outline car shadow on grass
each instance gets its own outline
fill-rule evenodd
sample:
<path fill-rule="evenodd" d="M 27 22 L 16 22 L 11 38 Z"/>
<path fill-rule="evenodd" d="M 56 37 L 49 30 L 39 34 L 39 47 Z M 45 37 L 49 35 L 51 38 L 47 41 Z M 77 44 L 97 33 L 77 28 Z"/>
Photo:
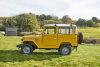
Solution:
<path fill-rule="evenodd" d="M 0 62 L 16 62 L 17 61 L 18 62 L 29 61 L 33 60 L 31 61 L 38 61 L 47 60 L 51 60 L 53 58 L 57 58 L 63 56 L 61 55 L 57 52 L 44 52 L 46 53 L 42 52 L 34 52 L 30 55 L 25 54 L 21 54 L 21 52 L 17 50 L 0 50 Z"/>

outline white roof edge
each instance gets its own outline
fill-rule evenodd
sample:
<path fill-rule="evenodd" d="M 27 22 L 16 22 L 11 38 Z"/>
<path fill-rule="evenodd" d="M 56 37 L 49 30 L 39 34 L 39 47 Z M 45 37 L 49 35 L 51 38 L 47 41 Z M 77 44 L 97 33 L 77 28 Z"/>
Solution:
<path fill-rule="evenodd" d="M 56 26 L 71 26 L 71 24 L 56 24 Z M 48 25 L 43 25 L 46 26 L 55 26 L 55 24 L 46 24 Z M 72 26 L 77 26 L 74 24 L 72 24 Z"/>

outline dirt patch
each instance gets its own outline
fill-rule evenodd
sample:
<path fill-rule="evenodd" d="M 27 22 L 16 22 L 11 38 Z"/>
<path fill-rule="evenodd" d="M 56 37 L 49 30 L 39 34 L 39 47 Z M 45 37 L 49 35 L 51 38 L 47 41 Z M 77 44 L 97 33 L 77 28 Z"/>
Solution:
<path fill-rule="evenodd" d="M 100 38 L 84 38 L 83 41 L 83 43 L 92 44 L 100 44 Z"/>

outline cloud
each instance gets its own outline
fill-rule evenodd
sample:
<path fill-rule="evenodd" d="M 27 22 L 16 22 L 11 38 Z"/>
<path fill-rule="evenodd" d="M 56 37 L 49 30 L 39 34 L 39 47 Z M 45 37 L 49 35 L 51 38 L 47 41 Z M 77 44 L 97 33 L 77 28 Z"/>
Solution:
<path fill-rule="evenodd" d="M 22 13 L 30 13 L 30 12 L 38 14 L 50 14 L 59 16 L 61 18 L 62 16 L 67 14 L 68 15 L 72 18 L 75 19 L 82 18 L 89 19 L 93 16 L 100 17 L 100 15 L 98 14 L 100 11 L 100 6 L 99 8 L 100 4 L 99 6 L 100 1 L 98 0 L 0 0 L 0 16 L 11 16 L 16 15 Z"/>
<path fill-rule="evenodd" d="M 67 14 L 71 16 L 71 17 L 75 19 L 82 18 L 87 19 L 91 19 L 91 17 L 95 16 L 100 17 L 100 15 L 98 14 L 100 11 L 100 7 L 97 6 L 100 6 L 100 5 L 96 6 L 96 4 L 100 1 L 98 0 L 73 0 L 73 2 L 69 2 L 69 8 L 62 12 L 61 11 L 61 15 L 63 15 Z"/>

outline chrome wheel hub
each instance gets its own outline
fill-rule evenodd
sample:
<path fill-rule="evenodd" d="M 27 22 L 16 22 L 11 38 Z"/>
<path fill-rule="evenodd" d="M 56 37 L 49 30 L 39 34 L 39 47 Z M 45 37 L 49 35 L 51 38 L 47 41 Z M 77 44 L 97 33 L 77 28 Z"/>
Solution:
<path fill-rule="evenodd" d="M 66 47 L 65 46 L 62 50 L 63 55 L 64 54 L 68 54 L 69 52 L 68 48 Z"/>
<path fill-rule="evenodd" d="M 23 52 L 26 54 L 28 54 L 30 52 L 30 48 L 26 46 L 23 48 Z"/>

